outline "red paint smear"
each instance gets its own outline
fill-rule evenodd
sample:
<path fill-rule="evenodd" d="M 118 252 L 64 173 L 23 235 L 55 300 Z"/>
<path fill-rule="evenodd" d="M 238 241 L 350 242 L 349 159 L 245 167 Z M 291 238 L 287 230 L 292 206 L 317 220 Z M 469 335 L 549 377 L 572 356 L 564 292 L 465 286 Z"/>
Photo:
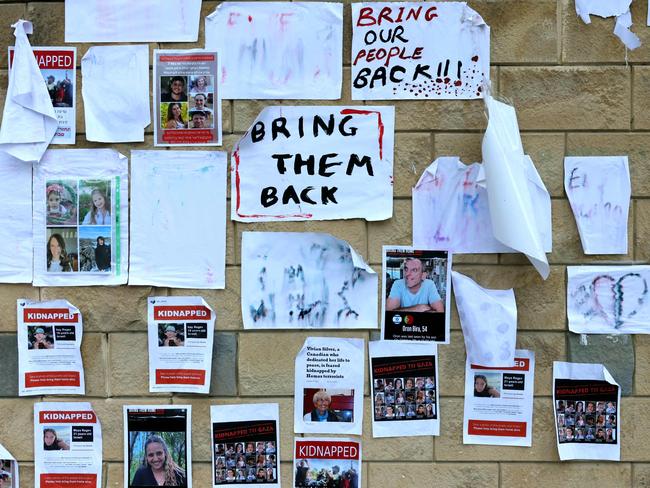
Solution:
<path fill-rule="evenodd" d="M 454 84 L 456 85 L 454 86 L 460 86 L 462 85 L 462 81 L 461 80 L 457 80 Z"/>
<path fill-rule="evenodd" d="M 234 12 L 232 13 L 230 13 L 227 23 L 228 26 L 234 26 L 236 22 L 235 23 L 235 18 L 240 16 L 242 14 Z"/>
<path fill-rule="evenodd" d="M 477 62 L 479 58 L 476 54 L 475 56 L 474 56 L 470 59 L 474 62 Z"/>
<path fill-rule="evenodd" d="M 378 137 L 380 159 L 383 159 L 383 145 L 384 125 L 381 116 L 381 112 L 377 111 L 373 111 L 354 109 L 344 109 L 339 112 L 343 115 L 367 115 L 376 114 L 378 118 L 379 139 Z"/>
<path fill-rule="evenodd" d="M 252 23 L 253 18 L 250 14 L 248 17 L 249 24 L 251 21 Z"/>

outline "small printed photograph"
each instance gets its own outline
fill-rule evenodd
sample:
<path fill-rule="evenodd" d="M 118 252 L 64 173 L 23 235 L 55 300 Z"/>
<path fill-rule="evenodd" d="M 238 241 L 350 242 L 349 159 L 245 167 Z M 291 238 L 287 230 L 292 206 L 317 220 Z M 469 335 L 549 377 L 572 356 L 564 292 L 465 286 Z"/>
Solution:
<path fill-rule="evenodd" d="M 303 418 L 305 422 L 354 422 L 354 389 L 329 389 L 305 388 L 303 391 Z"/>
<path fill-rule="evenodd" d="M 47 256 L 46 265 L 47 272 L 55 273 L 68 272 L 75 272 L 79 270 L 79 258 L 77 246 L 78 242 L 77 227 L 47 227 L 47 233 L 46 256 Z"/>
<path fill-rule="evenodd" d="M 59 226 L 72 225 L 77 225 L 77 199 L 78 193 L 77 186 L 77 182 L 72 180 L 51 180 L 46 183 L 46 224 Z"/>
<path fill-rule="evenodd" d="M 43 448 L 45 451 L 64 450 L 70 450 L 71 440 L 71 427 L 62 427 L 59 425 L 54 426 L 43 426 Z"/>
<path fill-rule="evenodd" d="M 158 323 L 158 343 L 159 347 L 183 347 L 185 339 L 185 327 L 184 323 Z"/>
<path fill-rule="evenodd" d="M 13 461 L 9 460 L 4 460 L 0 459 L 0 488 L 16 488 L 15 479 L 15 465 Z"/>
<path fill-rule="evenodd" d="M 358 460 L 324 459 L 297 459 L 295 463 L 296 468 L 295 477 L 295 488 L 325 487 L 330 486 L 329 480 L 340 480 L 339 486 L 348 486 L 351 488 L 359 488 L 359 478 L 360 468 Z"/>
<path fill-rule="evenodd" d="M 199 93 L 206 94 L 214 92 L 213 77 L 210 75 L 195 75 L 189 77 L 190 89 L 190 94 L 194 95 Z"/>
<path fill-rule="evenodd" d="M 160 102 L 188 102 L 188 81 L 187 76 L 160 76 Z"/>
<path fill-rule="evenodd" d="M 190 108 L 189 115 L 189 129 L 208 129 L 213 127 L 212 112 L 205 109 Z"/>
<path fill-rule="evenodd" d="M 131 487 L 152 486 L 159 486 L 158 478 L 164 479 L 164 486 L 187 487 L 186 462 L 187 456 L 186 433 L 182 431 L 167 432 L 138 431 L 129 433 L 129 445 L 130 455 L 129 478 Z"/>
<path fill-rule="evenodd" d="M 79 270 L 82 272 L 111 272 L 111 226 L 81 226 L 79 229 Z"/>
<path fill-rule="evenodd" d="M 501 382 L 502 377 L 501 373 L 483 373 L 474 375 L 474 397 L 500 398 Z"/>
<path fill-rule="evenodd" d="M 53 326 L 37 325 L 35 326 L 27 326 L 28 338 L 28 350 L 51 349 L 55 349 L 55 343 Z"/>
<path fill-rule="evenodd" d="M 189 108 L 187 102 L 172 102 L 168 103 L 160 103 L 160 118 L 161 128 L 166 129 L 187 129 L 189 126 Z"/>
<path fill-rule="evenodd" d="M 111 225 L 111 180 L 81 180 L 79 183 L 79 225 Z"/>
<path fill-rule="evenodd" d="M 73 108 L 73 97 L 74 87 L 72 79 L 74 78 L 75 74 L 74 70 L 42 69 L 41 73 L 46 84 L 53 107 Z"/>

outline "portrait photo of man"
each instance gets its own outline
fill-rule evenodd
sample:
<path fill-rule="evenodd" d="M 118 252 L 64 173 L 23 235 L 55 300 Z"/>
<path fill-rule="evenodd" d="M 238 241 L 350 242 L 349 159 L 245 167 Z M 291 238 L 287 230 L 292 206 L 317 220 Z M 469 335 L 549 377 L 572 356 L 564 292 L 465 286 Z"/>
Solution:
<path fill-rule="evenodd" d="M 427 278 L 428 273 L 421 259 L 415 258 L 405 258 L 403 265 L 403 278 L 395 280 L 392 285 L 389 295 L 386 300 L 386 311 L 422 312 L 444 312 L 444 304 L 433 280 Z"/>

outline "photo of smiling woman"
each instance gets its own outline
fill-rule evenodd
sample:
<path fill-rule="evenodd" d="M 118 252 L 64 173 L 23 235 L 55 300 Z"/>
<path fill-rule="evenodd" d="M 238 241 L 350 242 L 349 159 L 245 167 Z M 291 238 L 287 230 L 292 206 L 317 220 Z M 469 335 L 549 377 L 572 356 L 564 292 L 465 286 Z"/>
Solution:
<path fill-rule="evenodd" d="M 174 460 L 165 440 L 159 435 L 153 434 L 148 436 L 144 444 L 144 453 L 141 465 L 134 474 L 131 484 L 132 487 L 147 486 L 163 486 L 186 487 L 187 483 L 185 472 Z"/>
<path fill-rule="evenodd" d="M 49 235 L 46 246 L 47 262 L 46 260 L 47 271 L 55 273 L 77 271 L 77 256 L 76 251 L 77 233 L 75 228 L 48 228 Z"/>

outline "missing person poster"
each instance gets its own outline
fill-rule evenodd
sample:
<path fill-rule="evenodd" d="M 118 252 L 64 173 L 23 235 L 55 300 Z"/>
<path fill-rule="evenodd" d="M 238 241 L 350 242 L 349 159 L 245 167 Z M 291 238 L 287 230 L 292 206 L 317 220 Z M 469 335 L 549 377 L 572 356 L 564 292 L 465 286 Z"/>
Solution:
<path fill-rule="evenodd" d="M 84 371 L 80 349 L 82 341 L 83 331 L 82 315 L 78 309 L 65 300 L 56 300 L 44 302 L 32 302 L 25 299 L 17 299 L 17 305 L 19 372 L 19 396 L 39 395 L 74 394 L 85 395 Z"/>
<path fill-rule="evenodd" d="M 526 350 L 515 350 L 515 365 L 511 367 L 484 367 L 466 362 L 463 443 L 468 444 L 501 445 L 530 447 L 532 442 L 532 426 L 535 358 L 534 352 Z"/>
<path fill-rule="evenodd" d="M 439 407 L 437 344 L 425 343 L 374 341 L 369 343 L 369 354 L 373 405 L 372 416 L 373 437 L 389 437 L 439 435 L 440 422 Z"/>
<path fill-rule="evenodd" d="M 33 52 L 47 88 L 58 123 L 58 127 L 50 144 L 75 144 L 76 122 L 76 47 L 33 47 Z M 9 47 L 9 67 L 13 65 L 14 47 Z M 11 68 L 8 74 L 11 75 Z"/>
<path fill-rule="evenodd" d="M 148 405 L 125 405 L 123 409 L 124 417 L 124 488 L 131 488 L 149 486 L 166 486 L 182 488 L 192 488 L 191 466 L 191 405 L 162 405 L 158 406 Z"/>
<path fill-rule="evenodd" d="M 13 456 L 7 451 L 1 443 L 0 446 L 0 488 L 19 488 L 19 467 L 17 462 Z"/>
<path fill-rule="evenodd" d="M 217 146 L 222 144 L 221 107 L 221 91 L 218 80 L 220 58 L 216 52 L 197 50 L 154 50 L 154 146 Z"/>
<path fill-rule="evenodd" d="M 35 488 L 57 488 L 61 487 L 80 488 L 102 488 L 102 432 L 101 425 L 90 403 L 84 402 L 58 403 L 47 402 L 34 404 L 34 418 Z"/>
<path fill-rule="evenodd" d="M 553 400 L 555 415 L 555 424 L 557 435 L 558 453 L 561 460 L 601 460 L 620 461 L 620 426 L 621 422 L 620 407 L 621 388 L 602 364 L 592 364 L 561 362 L 553 362 Z"/>
<path fill-rule="evenodd" d="M 215 313 L 201 297 L 148 297 L 148 331 L 150 392 L 172 392 L 209 393 L 211 376 Z"/>
<path fill-rule="evenodd" d="M 364 381 L 365 377 L 364 364 L 364 339 L 324 337 L 308 337 L 296 358 L 295 365 L 294 427 L 295 433 L 344 433 L 358 435 L 362 434 Z"/>
<path fill-rule="evenodd" d="M 334 486 L 340 486 L 352 488 L 360 488 L 362 467 L 361 460 L 361 442 L 348 438 L 304 438 L 295 438 L 294 445 L 293 487 L 300 488 Z M 330 483 L 330 480 L 339 483 L 337 484 Z"/>
<path fill-rule="evenodd" d="M 213 469 L 213 487 L 232 484 L 251 484 L 264 487 L 280 487 L 279 408 L 278 404 L 239 404 L 211 406 Z"/>
<path fill-rule="evenodd" d="M 427 341 L 448 344 L 450 337 L 450 284 L 452 255 L 446 251 L 418 250 L 411 247 L 399 246 L 383 246 L 382 327 L 382 340 Z"/>

